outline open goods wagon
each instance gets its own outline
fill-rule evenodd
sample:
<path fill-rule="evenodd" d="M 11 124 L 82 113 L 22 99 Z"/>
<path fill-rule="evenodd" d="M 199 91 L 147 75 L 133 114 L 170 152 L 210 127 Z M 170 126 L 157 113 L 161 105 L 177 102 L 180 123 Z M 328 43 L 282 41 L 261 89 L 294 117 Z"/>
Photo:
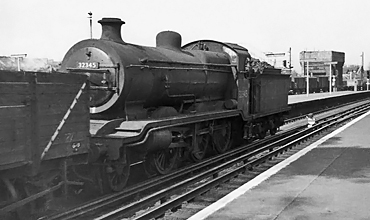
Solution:
<path fill-rule="evenodd" d="M 318 86 L 318 81 L 317 77 L 309 77 L 309 89 L 310 93 L 312 93 L 317 92 Z"/>
<path fill-rule="evenodd" d="M 63 184 L 68 182 L 66 178 L 66 168 L 71 165 L 87 163 L 89 140 L 89 111 L 88 84 L 87 77 L 83 75 L 68 75 L 60 73 L 20 72 L 0 71 L 0 188 L 1 192 L 0 199 L 0 214 L 14 209 L 22 205 L 20 201 L 24 196 L 25 192 L 36 192 L 31 196 L 31 200 L 42 197 L 48 191 L 59 189 Z M 51 184 L 59 177 L 63 180 L 55 185 Z M 53 185 L 51 189 L 44 187 Z"/>
<path fill-rule="evenodd" d="M 318 88 L 317 92 L 328 92 L 329 90 L 329 80 L 328 76 L 320 76 L 316 77 L 318 78 Z"/>
<path fill-rule="evenodd" d="M 294 77 L 295 86 L 295 90 L 297 94 L 305 93 L 306 91 L 306 77 Z"/>

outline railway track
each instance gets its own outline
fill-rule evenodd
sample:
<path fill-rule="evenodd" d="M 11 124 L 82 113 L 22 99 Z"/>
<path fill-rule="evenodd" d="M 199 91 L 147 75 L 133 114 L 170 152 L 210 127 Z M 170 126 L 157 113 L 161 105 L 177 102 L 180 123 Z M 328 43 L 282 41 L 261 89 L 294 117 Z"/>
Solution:
<path fill-rule="evenodd" d="M 330 107 L 323 109 L 318 110 L 313 113 L 316 115 L 321 114 L 333 110 L 348 106 L 355 105 L 358 103 L 365 102 L 370 99 L 367 98 L 366 99 L 358 100 L 351 102 L 338 105 Z M 286 124 L 292 123 L 306 118 L 307 114 L 303 114 L 303 115 L 298 116 L 286 119 L 284 122 Z"/>
<path fill-rule="evenodd" d="M 216 187 L 242 177 L 241 184 L 246 182 L 260 171 L 250 171 L 267 161 L 271 166 L 281 160 L 281 155 L 290 155 L 284 153 L 308 139 L 329 128 L 358 116 L 370 108 L 367 100 L 363 102 L 349 106 L 343 110 L 339 110 L 324 117 L 318 118 L 317 123 L 314 127 L 307 129 L 305 124 L 279 133 L 266 139 L 260 140 L 248 145 L 233 150 L 225 154 L 213 157 L 196 164 L 191 165 L 165 176 L 157 177 L 148 181 L 141 183 L 122 192 L 106 196 L 65 212 L 51 216 L 47 216 L 40 219 L 118 219 L 122 218 L 141 219 L 159 218 L 165 216 L 171 216 L 172 211 L 175 211 L 185 204 L 190 203 Z M 194 209 L 201 209 L 200 206 Z M 231 192 L 233 187 L 229 187 Z"/>

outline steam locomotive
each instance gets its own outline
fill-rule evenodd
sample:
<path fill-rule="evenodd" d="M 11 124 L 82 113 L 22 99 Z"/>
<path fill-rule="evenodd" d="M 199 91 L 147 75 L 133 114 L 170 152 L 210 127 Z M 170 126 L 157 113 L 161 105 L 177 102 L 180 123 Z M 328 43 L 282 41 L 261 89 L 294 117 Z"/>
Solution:
<path fill-rule="evenodd" d="M 166 174 L 175 168 L 181 156 L 196 161 L 202 160 L 210 148 L 220 154 L 228 150 L 236 139 L 256 136 L 262 139 L 269 132 L 273 135 L 283 122 L 283 115 L 289 110 L 287 102 L 290 78 L 286 75 L 282 75 L 280 71 L 275 69 L 266 69 L 261 72 L 252 71 L 253 67 L 248 67 L 248 62 L 251 58 L 248 50 L 236 44 L 226 43 L 210 40 L 201 40 L 192 42 L 181 47 L 181 35 L 175 32 L 167 31 L 159 33 L 156 38 L 156 47 L 147 47 L 124 42 L 121 36 L 121 26 L 124 22 L 116 18 L 104 18 L 98 22 L 102 25 L 102 35 L 100 39 L 88 39 L 77 43 L 68 51 L 63 60 L 60 71 L 64 72 L 88 74 L 91 85 L 90 108 L 91 157 L 93 161 L 104 156 L 110 188 L 114 190 L 120 190 L 125 186 L 131 165 L 143 161 L 148 172 Z"/>
<path fill-rule="evenodd" d="M 89 39 L 79 42 L 70 48 L 63 60 L 59 71 L 65 73 L 63 77 L 75 75 L 88 75 L 88 86 L 83 85 L 78 94 L 89 98 L 82 110 L 89 108 L 90 114 L 75 112 L 76 116 L 91 118 L 80 122 L 87 124 L 79 127 L 89 129 L 82 145 L 75 139 L 76 135 L 68 133 L 68 144 L 53 148 L 52 140 L 42 153 L 48 158 L 48 146 L 60 152 L 54 152 L 58 159 L 81 158 L 92 169 L 98 170 L 103 187 L 115 191 L 120 191 L 126 186 L 131 167 L 142 164 L 149 175 L 158 174 L 167 174 L 176 168 L 180 162 L 185 160 L 200 161 L 210 152 L 221 154 L 245 139 L 256 138 L 264 138 L 267 133 L 274 135 L 283 123 L 284 115 L 288 113 L 288 94 L 290 83 L 289 75 L 281 74 L 281 70 L 271 68 L 257 69 L 251 65 L 251 57 L 247 49 L 239 45 L 211 40 L 198 40 L 182 46 L 180 33 L 165 31 L 157 34 L 155 47 L 147 47 L 124 42 L 121 36 L 121 25 L 125 23 L 119 18 L 103 18 L 99 22 L 102 26 L 102 34 L 100 39 Z M 71 111 L 72 107 L 67 107 L 67 112 Z M 57 136 L 56 131 L 51 140 Z M 9 169 L 0 166 L 0 175 L 2 168 Z M 79 102 L 77 98 L 72 102 Z"/>

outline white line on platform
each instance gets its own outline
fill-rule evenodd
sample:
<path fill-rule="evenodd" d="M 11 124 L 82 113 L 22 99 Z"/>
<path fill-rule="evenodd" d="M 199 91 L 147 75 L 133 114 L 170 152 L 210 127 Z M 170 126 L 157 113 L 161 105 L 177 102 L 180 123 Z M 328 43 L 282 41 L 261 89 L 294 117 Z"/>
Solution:
<path fill-rule="evenodd" d="M 330 138 L 336 135 L 344 130 L 362 119 L 367 116 L 370 115 L 370 111 L 366 113 L 348 123 L 342 127 L 336 130 L 329 134 L 312 144 L 293 155 L 285 160 L 267 170 L 256 177 L 252 180 L 243 185 L 222 198 L 189 218 L 188 220 L 201 220 L 206 218 L 215 212 L 224 207 L 229 203 L 249 190 L 253 188 L 270 177 L 296 160 L 321 144 Z"/>

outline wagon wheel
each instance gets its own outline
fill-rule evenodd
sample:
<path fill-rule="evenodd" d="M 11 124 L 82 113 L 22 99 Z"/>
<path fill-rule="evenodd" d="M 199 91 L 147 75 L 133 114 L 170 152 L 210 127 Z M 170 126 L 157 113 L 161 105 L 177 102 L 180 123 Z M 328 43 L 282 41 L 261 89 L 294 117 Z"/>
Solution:
<path fill-rule="evenodd" d="M 226 120 L 222 120 L 220 121 L 215 121 L 214 130 L 212 136 L 213 146 L 217 153 L 221 154 L 225 152 L 231 147 L 232 143 L 232 129 L 231 122 Z"/>
<path fill-rule="evenodd" d="M 12 204 L 13 203 L 25 198 L 27 196 L 24 187 L 23 189 L 23 184 L 12 183 L 9 179 L 5 178 L 2 178 L 0 182 L 0 189 L 2 193 L 0 195 L 0 208 L 2 208 Z M 0 218 L 5 217 L 11 217 L 11 219 L 16 219 L 23 220 L 28 219 L 31 217 L 32 209 L 31 204 L 29 203 L 14 209 L 9 213 L 0 213 Z M 2 189 L 4 188 L 5 190 Z M 6 216 L 3 215 L 5 214 Z"/>
<path fill-rule="evenodd" d="M 209 144 L 210 144 L 210 137 L 208 134 L 204 134 L 202 135 L 197 135 L 196 138 L 197 146 L 191 151 L 189 155 L 192 161 L 193 160 L 194 162 L 198 162 L 202 160 L 205 156 L 207 152 Z"/>
<path fill-rule="evenodd" d="M 4 178 L 0 179 L 0 191 L 3 193 L 0 193 L 0 208 L 3 208 L 7 206 L 12 204 L 12 203 L 17 201 L 19 196 L 13 184 L 7 178 Z M 16 213 L 14 212 L 10 212 L 12 213 L 0 213 L 0 217 L 1 219 L 4 218 L 16 217 Z"/>
<path fill-rule="evenodd" d="M 113 161 L 111 164 L 106 167 L 105 166 L 106 177 L 105 177 L 109 187 L 112 191 L 119 192 L 117 191 L 122 191 L 126 185 L 129 177 L 130 171 L 130 166 L 129 157 L 125 153 L 122 158 L 121 156 L 117 161 Z"/>
<path fill-rule="evenodd" d="M 146 157 L 145 163 L 144 165 L 147 173 L 151 175 L 155 173 L 162 174 L 162 175 L 167 174 L 173 170 L 176 166 L 178 161 L 178 155 L 179 149 L 177 148 L 169 148 L 167 149 L 161 150 L 151 153 L 149 153 Z"/>

